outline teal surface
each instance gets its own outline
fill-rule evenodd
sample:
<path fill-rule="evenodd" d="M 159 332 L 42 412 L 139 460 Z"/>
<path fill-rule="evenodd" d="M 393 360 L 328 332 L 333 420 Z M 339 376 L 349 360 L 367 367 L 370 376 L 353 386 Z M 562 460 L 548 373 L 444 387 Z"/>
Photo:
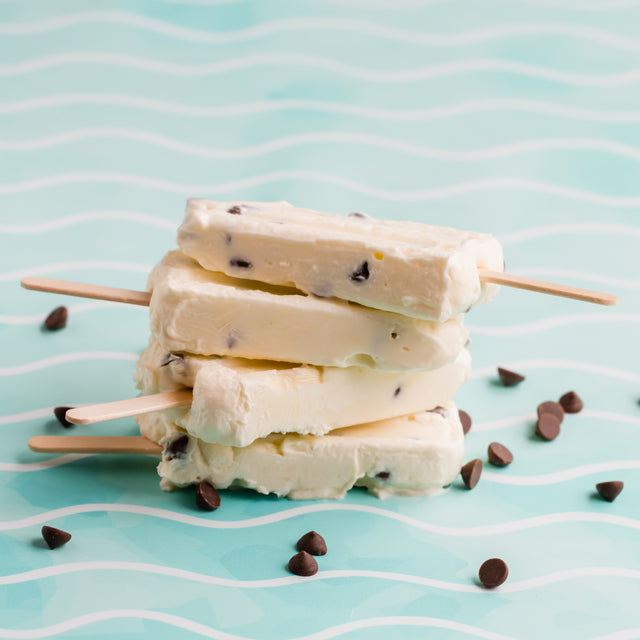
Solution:
<path fill-rule="evenodd" d="M 640 170 L 640 2 L 633 0 L 530 0 L 473 2 L 458 0 L 155 1 L 0 1 L 0 247 L 0 638 L 71 637 L 286 640 L 433 638 L 603 639 L 640 638 L 640 369 Z M 64 432 L 51 415 L 53 406 L 113 400 L 133 395 L 133 365 L 149 334 L 146 310 L 21 291 L 19 277 L 34 274 L 133 288 L 143 288 L 148 269 L 170 248 L 188 196 L 280 201 L 341 213 L 353 211 L 493 232 L 504 242 L 507 271 L 615 293 L 621 302 L 611 309 L 504 288 L 495 300 L 469 314 L 475 374 L 455 400 L 474 417 L 464 457 L 484 459 L 489 442 L 502 441 L 516 457 L 506 470 L 488 467 L 475 490 L 464 490 L 459 480 L 439 498 L 378 500 L 357 489 L 341 502 L 290 502 L 239 491 L 222 493 L 223 507 L 209 514 L 195 508 L 192 491 L 162 493 L 152 459 L 140 457 L 53 457 L 28 451 L 28 438 Z M 572 389 L 584 397 L 585 411 L 565 419 L 559 439 L 548 444 L 533 437 L 535 406 Z M 298 536 L 312 528 L 324 534 L 329 548 L 314 579 L 297 579 L 285 571 Z M 509 580 L 493 592 L 475 582 L 480 563 L 497 555 L 509 563 Z M 61 302 L 70 308 L 68 328 L 56 333 L 41 332 L 42 317 Z M 43 523 L 72 532 L 70 544 L 51 553 L 40 540 Z M 75 429 L 73 433 L 135 434 L 132 419 Z M 495 366 L 511 366 L 528 377 L 520 387 L 505 390 L 496 383 Z M 613 504 L 596 498 L 596 482 L 623 479 L 626 488 Z"/>

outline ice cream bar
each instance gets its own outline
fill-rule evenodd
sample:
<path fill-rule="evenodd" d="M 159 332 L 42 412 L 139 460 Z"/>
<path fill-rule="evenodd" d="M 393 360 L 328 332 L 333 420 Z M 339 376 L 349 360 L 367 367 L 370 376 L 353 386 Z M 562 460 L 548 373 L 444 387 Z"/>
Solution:
<path fill-rule="evenodd" d="M 149 280 L 149 289 L 153 291 L 150 306 L 151 332 L 166 350 L 206 355 L 229 355 L 242 358 L 265 359 L 339 367 L 358 365 L 386 370 L 433 369 L 452 361 L 465 345 L 469 335 L 459 319 L 436 323 L 373 309 L 335 298 L 320 299 L 296 289 L 229 277 L 222 273 L 205 270 L 196 262 L 177 250 L 166 255 L 154 269 Z"/>
<path fill-rule="evenodd" d="M 295 207 L 287 203 L 218 202 L 202 199 L 190 199 L 187 203 L 185 218 L 178 232 L 178 243 L 183 252 L 198 261 L 205 269 L 223 272 L 230 276 L 292 287 L 322 297 L 336 297 L 374 308 L 441 322 L 451 319 L 494 296 L 498 286 L 480 283 L 478 267 L 501 272 L 504 267 L 501 245 L 490 235 L 416 223 L 378 220 L 356 213 L 346 217 Z"/>
<path fill-rule="evenodd" d="M 170 418 L 191 434 L 206 442 L 242 447 L 270 433 L 295 432 L 305 434 L 322 435 L 337 428 L 398 416 L 443 405 L 468 378 L 470 371 L 470 355 L 463 349 L 453 362 L 435 370 L 423 371 L 388 372 L 362 367 L 322 367 L 226 357 L 211 357 L 169 353 L 152 337 L 149 346 L 141 356 L 136 369 L 136 385 L 146 394 L 186 387 L 194 389 L 191 407 L 169 411 Z"/>
<path fill-rule="evenodd" d="M 250 488 L 264 494 L 273 493 L 293 499 L 342 498 L 352 486 L 364 486 L 373 494 L 382 498 L 393 495 L 426 495 L 438 493 L 455 479 L 461 467 L 463 455 L 463 434 L 457 410 L 450 401 L 437 409 L 336 430 L 320 438 L 308 435 L 290 434 L 271 434 L 242 448 L 206 443 L 183 432 L 163 414 L 148 414 L 137 418 L 143 435 L 164 445 L 163 459 L 158 468 L 163 488 L 168 489 L 207 480 L 218 488 L 237 486 Z"/>

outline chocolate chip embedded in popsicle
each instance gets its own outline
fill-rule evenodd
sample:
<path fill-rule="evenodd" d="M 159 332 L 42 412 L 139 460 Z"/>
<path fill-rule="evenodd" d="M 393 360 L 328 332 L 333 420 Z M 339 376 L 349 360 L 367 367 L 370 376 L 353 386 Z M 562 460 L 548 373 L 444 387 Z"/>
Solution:
<path fill-rule="evenodd" d="M 44 322 L 44 327 L 50 331 L 55 331 L 64 328 L 66 325 L 68 317 L 68 309 L 64 306 L 60 306 L 53 310 L 47 317 Z"/>
<path fill-rule="evenodd" d="M 327 552 L 327 548 L 326 543 L 323 537 L 315 531 L 310 531 L 301 537 L 296 544 L 296 549 L 299 551 L 305 551 L 310 554 L 316 556 L 325 555 Z"/>
<path fill-rule="evenodd" d="M 349 277 L 354 282 L 358 284 L 362 283 L 369 279 L 370 275 L 368 262 L 364 261 L 356 270 L 351 273 Z"/>
<path fill-rule="evenodd" d="M 614 501 L 616 497 L 620 494 L 623 489 L 624 485 L 623 481 L 608 481 L 596 484 L 596 488 L 601 497 L 605 500 L 609 502 Z"/>
<path fill-rule="evenodd" d="M 165 446 L 164 454 L 167 460 L 171 460 L 177 458 L 184 458 L 189 442 L 189 436 L 185 434 L 174 439 Z"/>
<path fill-rule="evenodd" d="M 291 573 L 302 576 L 311 576 L 317 573 L 318 569 L 318 565 L 314 557 L 307 552 L 303 550 L 292 557 L 289 561 L 288 568 Z"/>
<path fill-rule="evenodd" d="M 490 588 L 494 588 L 504 583 L 508 576 L 508 568 L 505 562 L 499 558 L 493 558 L 484 562 L 479 569 L 478 577 L 483 586 Z"/>
<path fill-rule="evenodd" d="M 472 425 L 472 420 L 469 414 L 462 410 L 458 411 L 464 434 L 466 435 L 469 431 Z"/>
<path fill-rule="evenodd" d="M 469 489 L 473 489 L 477 484 L 481 476 L 483 465 L 481 459 L 474 459 L 463 466 L 460 472 L 465 486 Z"/>
<path fill-rule="evenodd" d="M 227 213 L 233 214 L 236 215 L 240 215 L 242 214 L 242 210 L 240 206 L 236 205 L 235 205 L 227 209 Z"/>
<path fill-rule="evenodd" d="M 495 466 L 502 467 L 509 465 L 513 460 L 513 456 L 509 449 L 500 443 L 492 442 L 488 448 L 488 458 L 490 463 Z"/>
<path fill-rule="evenodd" d="M 570 391 L 562 396 L 559 400 L 559 403 L 562 407 L 565 413 L 573 414 L 581 411 L 583 407 L 583 402 L 579 396 L 573 391 Z"/>
<path fill-rule="evenodd" d="M 243 258 L 236 257 L 229 259 L 229 266 L 246 269 L 251 269 L 253 266 L 251 262 Z"/>
<path fill-rule="evenodd" d="M 44 539 L 50 549 L 55 549 L 67 543 L 72 537 L 68 532 L 52 527 L 44 525 L 42 528 L 41 532 Z"/>
<path fill-rule="evenodd" d="M 221 501 L 219 494 L 212 484 L 203 480 L 199 484 L 196 490 L 196 503 L 201 509 L 211 511 L 220 507 Z"/>
<path fill-rule="evenodd" d="M 497 369 L 499 377 L 503 386 L 507 387 L 511 387 L 517 385 L 525 380 L 525 376 L 515 372 L 499 367 Z"/>

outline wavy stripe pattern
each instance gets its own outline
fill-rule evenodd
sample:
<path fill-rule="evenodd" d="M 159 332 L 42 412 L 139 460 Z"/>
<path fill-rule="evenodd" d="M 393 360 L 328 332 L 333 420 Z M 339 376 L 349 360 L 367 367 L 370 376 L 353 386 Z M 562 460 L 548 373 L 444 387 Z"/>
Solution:
<path fill-rule="evenodd" d="M 127 309 L 137 308 L 144 311 L 144 308 L 137 305 L 124 305 L 121 303 L 105 301 L 91 301 L 70 305 L 66 305 L 69 313 L 75 314 L 90 311 L 108 308 Z M 0 324 L 21 325 L 28 325 L 39 324 L 43 322 L 47 314 L 17 315 L 0 315 Z"/>
<path fill-rule="evenodd" d="M 14 376 L 45 369 L 56 365 L 79 361 L 106 360 L 130 361 L 135 362 L 139 359 L 139 354 L 122 352 L 100 351 L 86 351 L 59 355 L 46 358 L 25 364 L 19 365 L 0 367 L 0 376 Z"/>
<path fill-rule="evenodd" d="M 122 271 L 149 274 L 153 266 L 144 264 L 110 261 L 70 261 L 65 262 L 46 264 L 3 273 L 0 273 L 0 282 L 5 281 L 13 281 L 17 282 L 23 277 L 35 275 L 47 275 L 67 271 L 103 270 L 112 271 Z"/>
<path fill-rule="evenodd" d="M 525 267 L 510 269 L 510 273 L 516 275 L 555 280 L 575 279 L 590 282 L 603 284 L 608 286 L 635 289 L 640 288 L 640 281 L 616 278 L 596 273 L 587 272 L 551 267 Z"/>
<path fill-rule="evenodd" d="M 89 457 L 96 454 L 66 454 L 40 462 L 24 463 L 14 463 L 0 462 L 0 471 L 17 472 L 32 472 L 46 470 L 74 462 L 81 459 Z M 0 585 L 2 583 L 0 578 Z"/>
<path fill-rule="evenodd" d="M 502 244 L 515 244 L 521 242 L 552 236 L 580 234 L 586 233 L 591 234 L 608 234 L 624 236 L 631 236 L 640 238 L 640 228 L 630 225 L 611 223 L 582 223 L 549 225 L 519 230 L 510 233 L 500 234 L 498 237 Z"/>

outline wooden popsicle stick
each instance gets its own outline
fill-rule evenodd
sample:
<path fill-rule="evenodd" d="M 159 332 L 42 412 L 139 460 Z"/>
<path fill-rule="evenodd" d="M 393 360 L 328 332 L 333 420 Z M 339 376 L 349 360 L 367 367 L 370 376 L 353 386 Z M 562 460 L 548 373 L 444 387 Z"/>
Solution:
<path fill-rule="evenodd" d="M 169 391 L 155 394 L 140 396 L 134 398 L 107 403 L 84 406 L 71 409 L 66 412 L 66 419 L 70 422 L 76 424 L 89 424 L 106 421 L 148 413 L 191 405 L 192 399 L 192 389 L 182 389 L 181 390 Z"/>
<path fill-rule="evenodd" d="M 29 441 L 29 447 L 32 451 L 46 453 L 105 453 L 138 454 L 160 456 L 162 452 L 162 447 L 156 443 L 142 436 L 34 436 Z"/>
<path fill-rule="evenodd" d="M 600 292 L 573 287 L 509 274 L 482 269 L 478 269 L 478 273 L 481 281 L 496 284 L 548 294 L 563 297 L 609 306 L 617 304 L 617 297 L 613 295 Z"/>
<path fill-rule="evenodd" d="M 143 306 L 150 306 L 151 292 L 139 291 L 66 281 L 40 277 L 26 277 L 21 280 L 21 286 L 26 289 L 55 293 L 79 297 L 119 302 Z"/>

